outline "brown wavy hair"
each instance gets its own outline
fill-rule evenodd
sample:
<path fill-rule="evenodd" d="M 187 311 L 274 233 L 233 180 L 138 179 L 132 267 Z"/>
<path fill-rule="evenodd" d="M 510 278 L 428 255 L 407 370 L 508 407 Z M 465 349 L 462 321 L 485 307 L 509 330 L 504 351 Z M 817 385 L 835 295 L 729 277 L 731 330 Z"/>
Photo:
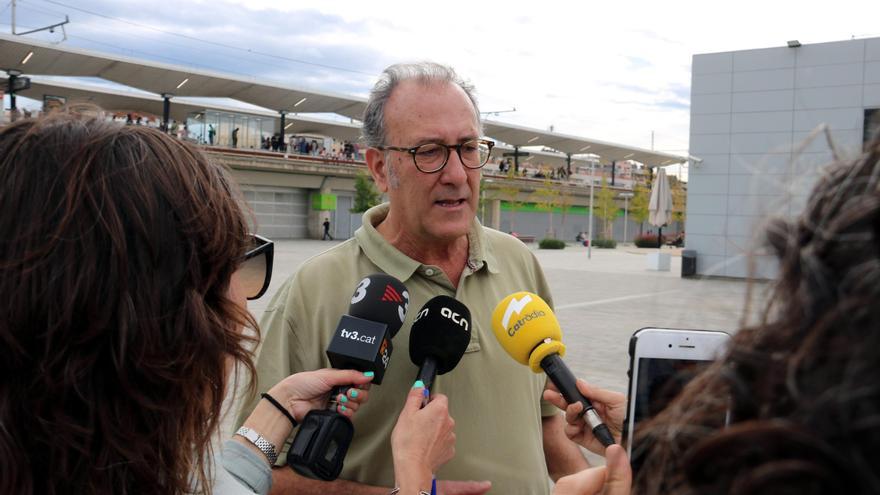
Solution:
<path fill-rule="evenodd" d="M 812 192 L 805 212 L 795 221 L 775 220 L 768 225 L 766 240 L 779 259 L 779 276 L 760 324 L 738 331 L 726 356 L 689 384 L 669 407 L 644 427 L 637 442 L 653 442 L 634 484 L 634 492 L 652 494 L 727 493 L 749 495 L 771 494 L 880 493 L 880 274 L 880 135 L 857 160 L 829 168 Z M 731 424 L 724 429 L 722 420 L 729 407 Z"/>
<path fill-rule="evenodd" d="M 176 494 L 211 489 L 211 435 L 218 427 L 229 365 L 235 362 L 254 372 L 249 347 L 255 340 L 240 331 L 243 326 L 257 328 L 252 316 L 227 298 L 228 284 L 245 251 L 248 229 L 247 219 L 226 173 L 193 147 L 150 128 L 117 124 L 94 118 L 62 114 L 43 119 L 19 121 L 0 130 L 0 369 L 0 493 L 31 494 Z"/>

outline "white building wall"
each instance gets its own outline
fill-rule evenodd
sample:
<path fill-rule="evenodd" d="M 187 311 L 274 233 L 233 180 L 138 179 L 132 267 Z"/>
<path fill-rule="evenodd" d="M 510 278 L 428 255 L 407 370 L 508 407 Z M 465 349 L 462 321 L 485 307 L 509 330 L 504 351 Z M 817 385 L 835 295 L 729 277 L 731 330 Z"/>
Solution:
<path fill-rule="evenodd" d="M 801 212 L 823 166 L 831 162 L 832 154 L 824 134 L 806 142 L 812 131 L 823 123 L 829 127 L 838 150 L 845 156 L 854 156 L 861 151 L 865 109 L 880 107 L 880 38 L 871 39 L 699 55 L 693 57 L 691 99 L 690 153 L 704 161 L 689 168 L 686 232 L 686 247 L 697 251 L 697 271 L 703 275 L 772 278 L 777 273 L 774 261 L 760 251 L 762 226 L 771 216 L 793 217 Z M 750 271 L 750 254 L 754 270 Z"/>

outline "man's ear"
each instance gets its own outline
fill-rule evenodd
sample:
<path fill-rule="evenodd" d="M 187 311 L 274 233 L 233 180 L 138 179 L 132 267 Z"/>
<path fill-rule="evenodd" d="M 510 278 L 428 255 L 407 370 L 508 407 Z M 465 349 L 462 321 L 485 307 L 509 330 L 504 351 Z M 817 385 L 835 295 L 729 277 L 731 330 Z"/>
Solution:
<path fill-rule="evenodd" d="M 389 166 L 385 160 L 385 152 L 371 147 L 366 150 L 366 162 L 372 176 L 379 190 L 384 193 L 387 193 L 389 188 L 388 175 L 388 166 Z"/>

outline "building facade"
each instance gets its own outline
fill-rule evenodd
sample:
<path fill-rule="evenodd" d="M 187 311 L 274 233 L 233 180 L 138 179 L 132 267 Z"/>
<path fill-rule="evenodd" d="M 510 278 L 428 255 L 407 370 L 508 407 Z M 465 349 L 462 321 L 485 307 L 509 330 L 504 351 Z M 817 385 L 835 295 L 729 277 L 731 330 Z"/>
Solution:
<path fill-rule="evenodd" d="M 785 47 L 695 55 L 692 63 L 690 154 L 697 158 L 689 168 L 686 228 L 686 247 L 697 251 L 697 274 L 708 276 L 774 278 L 777 268 L 772 258 L 761 250 L 763 224 L 773 216 L 792 217 L 802 212 L 809 199 L 809 193 L 825 166 L 833 161 L 835 150 L 838 156 L 851 157 L 860 153 L 880 107 L 880 38 L 805 45 L 792 41 Z"/>

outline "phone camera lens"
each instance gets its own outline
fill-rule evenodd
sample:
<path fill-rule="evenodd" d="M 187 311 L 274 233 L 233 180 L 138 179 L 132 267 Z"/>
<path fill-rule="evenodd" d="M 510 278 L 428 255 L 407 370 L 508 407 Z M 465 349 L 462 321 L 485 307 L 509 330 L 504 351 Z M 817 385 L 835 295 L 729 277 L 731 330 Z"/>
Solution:
<path fill-rule="evenodd" d="M 672 348 L 672 345 L 670 344 L 667 345 L 669 346 L 667 347 Z"/>

